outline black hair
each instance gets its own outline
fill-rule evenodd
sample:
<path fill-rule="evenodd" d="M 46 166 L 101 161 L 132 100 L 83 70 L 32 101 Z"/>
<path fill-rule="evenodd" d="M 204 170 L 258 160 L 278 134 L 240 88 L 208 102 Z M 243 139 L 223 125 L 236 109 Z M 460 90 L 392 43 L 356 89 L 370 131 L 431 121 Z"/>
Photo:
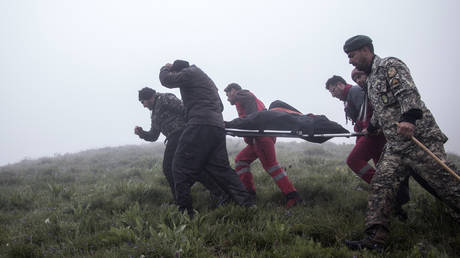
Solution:
<path fill-rule="evenodd" d="M 230 83 L 224 90 L 225 92 L 229 92 L 233 89 L 237 90 L 241 90 L 242 88 L 241 86 L 236 83 Z"/>
<path fill-rule="evenodd" d="M 328 88 L 332 85 L 336 85 L 339 81 L 340 82 L 346 85 L 347 84 L 346 81 L 340 76 L 334 75 L 326 81 L 326 89 L 330 89 Z"/>
<path fill-rule="evenodd" d="M 156 93 L 156 91 L 148 87 L 144 87 L 143 89 L 139 90 L 139 101 L 146 100 L 147 100 L 153 97 Z"/>

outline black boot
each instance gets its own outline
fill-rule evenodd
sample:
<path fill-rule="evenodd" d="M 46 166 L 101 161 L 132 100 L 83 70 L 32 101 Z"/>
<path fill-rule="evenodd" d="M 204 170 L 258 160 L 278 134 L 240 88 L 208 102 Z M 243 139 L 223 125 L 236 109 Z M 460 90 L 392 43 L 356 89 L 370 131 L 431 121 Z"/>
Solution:
<path fill-rule="evenodd" d="M 381 243 L 374 242 L 371 237 L 368 236 L 364 238 L 365 239 L 355 241 L 347 240 L 345 240 L 345 243 L 348 248 L 352 250 L 360 250 L 362 249 L 375 250 L 379 252 L 382 252 L 384 248 L 384 245 Z"/>
<path fill-rule="evenodd" d="M 285 208 L 288 209 L 301 203 L 303 201 L 297 192 L 291 192 L 286 195 L 287 201 Z"/>
<path fill-rule="evenodd" d="M 374 226 L 368 230 L 366 230 L 367 236 L 364 238 L 360 240 L 354 241 L 346 240 L 345 243 L 348 248 L 352 250 L 360 250 L 364 249 L 373 250 L 380 252 L 384 250 L 385 244 L 384 246 L 385 241 L 388 237 L 389 233 L 384 227 L 379 225 Z"/>

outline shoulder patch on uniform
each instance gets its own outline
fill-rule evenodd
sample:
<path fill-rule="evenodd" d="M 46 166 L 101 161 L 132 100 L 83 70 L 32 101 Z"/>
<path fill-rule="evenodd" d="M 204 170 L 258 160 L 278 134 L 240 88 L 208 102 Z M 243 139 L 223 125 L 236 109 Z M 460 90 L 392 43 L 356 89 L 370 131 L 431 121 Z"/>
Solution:
<path fill-rule="evenodd" d="M 390 67 L 387 72 L 387 76 L 390 78 L 394 77 L 395 76 L 397 72 L 395 68 L 394 67 Z"/>
<path fill-rule="evenodd" d="M 388 103 L 388 99 L 387 95 L 382 95 L 381 98 L 383 103 L 386 104 Z"/>

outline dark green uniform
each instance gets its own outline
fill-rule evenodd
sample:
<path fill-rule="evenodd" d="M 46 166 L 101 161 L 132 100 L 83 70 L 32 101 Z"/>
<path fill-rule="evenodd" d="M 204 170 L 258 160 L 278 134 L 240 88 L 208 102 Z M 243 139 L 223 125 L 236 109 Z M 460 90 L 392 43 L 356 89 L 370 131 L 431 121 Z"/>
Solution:
<path fill-rule="evenodd" d="M 367 80 L 369 98 L 374 110 L 371 120 L 371 127 L 380 127 L 385 135 L 387 142 L 383 156 L 377 166 L 377 172 L 372 181 L 372 191 L 369 197 L 368 213 L 366 219 L 366 227 L 370 229 L 377 224 L 389 230 L 389 218 L 394 207 L 397 190 L 402 181 L 408 176 L 407 171 L 399 168 L 405 166 L 410 167 L 433 188 L 440 199 L 457 212 L 460 212 L 460 182 L 410 139 L 397 134 L 397 123 L 404 120 L 404 116 L 414 110 L 421 114 L 415 123 L 414 137 L 418 139 L 442 160 L 446 160 L 446 154 L 443 146 L 447 139 L 438 126 L 433 116 L 422 100 L 411 76 L 408 67 L 399 59 L 392 57 L 382 59 L 376 55 L 372 64 L 372 68 Z M 455 165 L 447 163 L 451 168 L 456 170 Z"/>

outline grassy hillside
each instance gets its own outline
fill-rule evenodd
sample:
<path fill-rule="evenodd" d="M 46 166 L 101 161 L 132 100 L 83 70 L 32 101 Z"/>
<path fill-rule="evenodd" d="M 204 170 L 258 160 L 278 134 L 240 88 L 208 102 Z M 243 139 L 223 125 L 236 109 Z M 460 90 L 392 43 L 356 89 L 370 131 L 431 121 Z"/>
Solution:
<path fill-rule="evenodd" d="M 161 170 L 163 143 L 100 149 L 36 160 L 28 160 L 0 168 L 0 257 L 244 257 L 380 257 L 381 254 L 366 251 L 354 252 L 347 250 L 344 245 L 344 239 L 356 239 L 362 237 L 366 207 L 368 185 L 354 175 L 347 167 L 344 161 L 352 146 L 348 145 L 296 143 L 279 142 L 277 149 L 280 164 L 287 169 L 288 174 L 304 200 L 303 204 L 288 211 L 284 209 L 284 197 L 268 175 L 262 169 L 258 162 L 252 166 L 257 190 L 257 209 L 246 209 L 233 205 L 229 205 L 215 209 L 207 191 L 199 184 L 194 185 L 192 192 L 197 213 L 192 221 L 178 212 L 176 206 L 172 205 L 170 190 Z M 405 222 L 393 219 L 391 239 L 384 255 L 388 257 L 454 257 L 460 253 L 460 225 L 449 216 L 444 205 L 434 199 L 411 180 L 411 202 L 405 206 L 410 218 Z M 228 143 L 229 154 L 233 165 L 233 158 L 244 145 L 242 141 L 233 140 Z M 450 159 L 460 165 L 460 157 L 451 155 Z"/>

